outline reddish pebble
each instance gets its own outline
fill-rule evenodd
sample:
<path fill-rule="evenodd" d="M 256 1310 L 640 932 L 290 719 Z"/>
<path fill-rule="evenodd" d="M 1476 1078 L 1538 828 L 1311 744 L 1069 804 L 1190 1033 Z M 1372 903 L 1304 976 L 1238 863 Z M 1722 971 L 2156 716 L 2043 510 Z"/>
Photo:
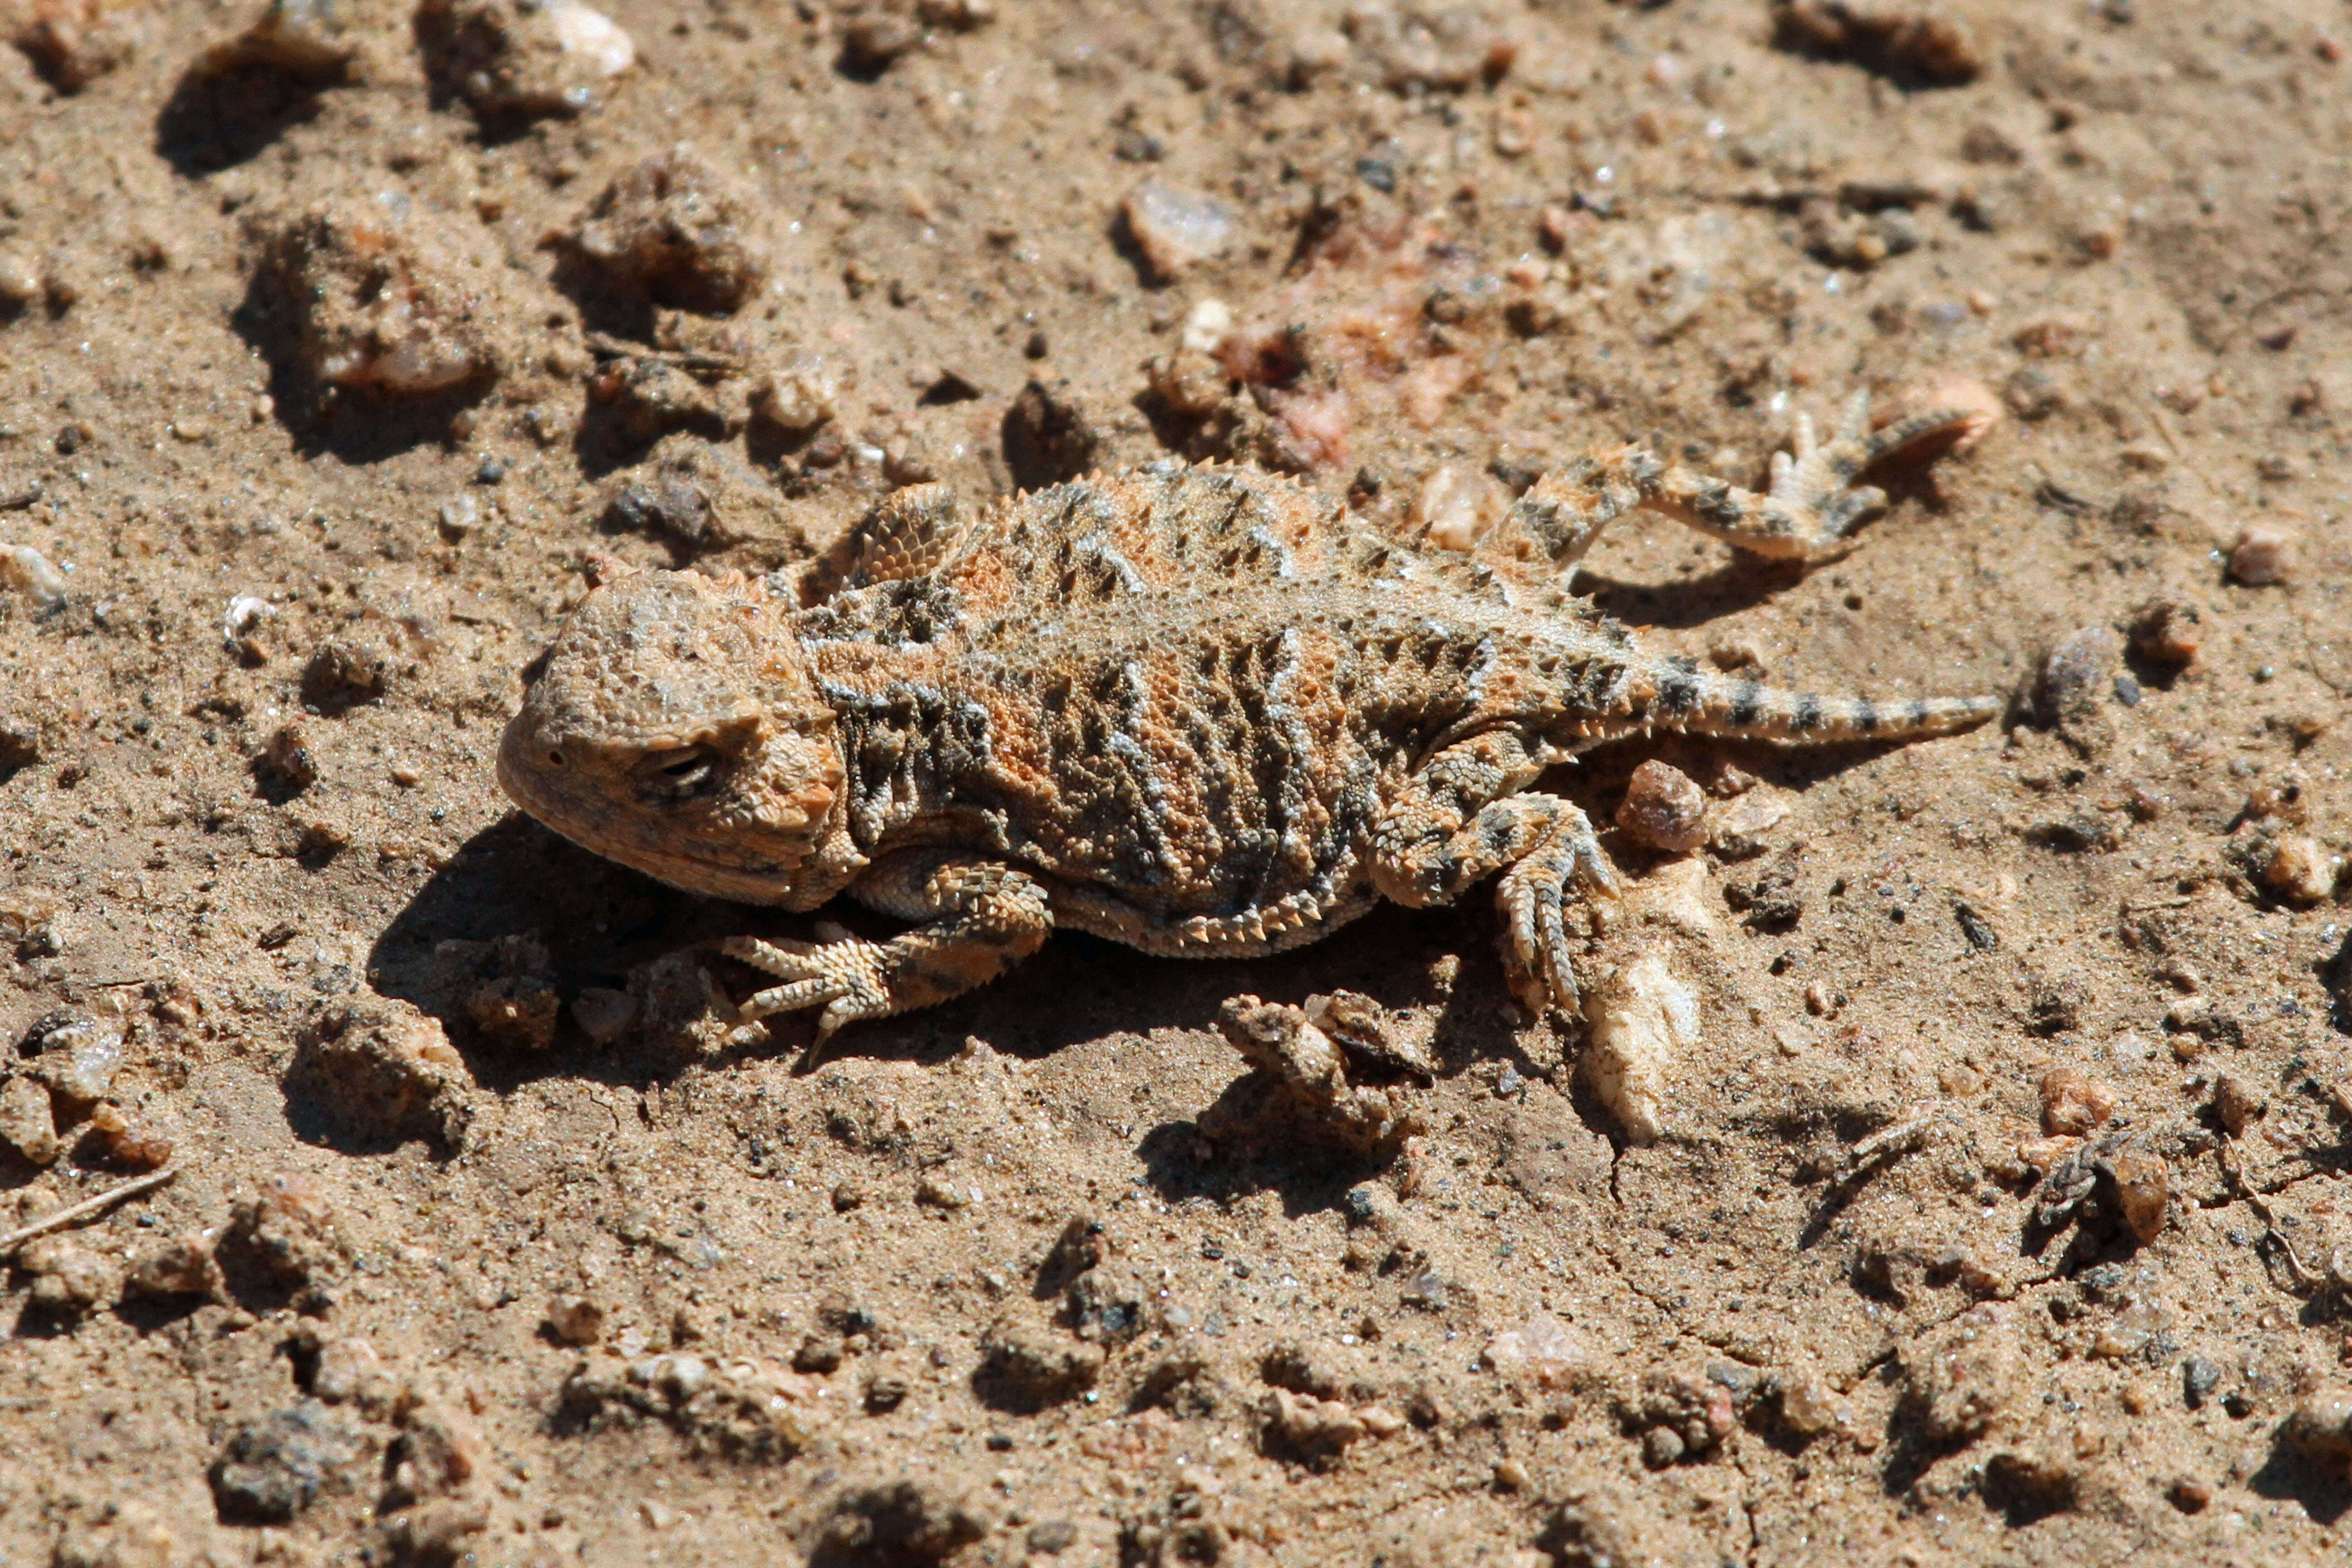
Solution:
<path fill-rule="evenodd" d="M 1615 816 L 1616 825 L 1637 843 L 1669 853 L 1689 853 L 1706 840 L 1706 798 L 1696 784 L 1682 772 L 1665 763 L 1654 760 L 1643 763 L 1633 773 L 1625 796 Z"/>

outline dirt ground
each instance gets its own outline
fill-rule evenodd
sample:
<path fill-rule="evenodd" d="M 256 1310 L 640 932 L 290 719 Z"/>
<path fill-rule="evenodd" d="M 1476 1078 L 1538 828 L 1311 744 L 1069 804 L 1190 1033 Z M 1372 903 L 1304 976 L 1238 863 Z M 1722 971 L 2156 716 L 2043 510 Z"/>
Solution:
<path fill-rule="evenodd" d="M 608 26 L 572 0 L 284 5 L 6 0 L 0 104 L 0 1178 L 19 1225 L 158 1170 L 175 1177 L 14 1247 L 0 1363 L 0 1558 L 79 1568 L 331 1563 L 1363 1564 L 2324 1563 L 2352 1551 L 2351 946 L 2346 934 L 2352 477 L 2352 15 L 2339 0 L 1542 3 L 613 0 Z M 2010 696 L 2006 721 L 1911 748 L 1612 747 L 1558 783 L 1604 823 L 1649 755 L 1709 788 L 1711 839 L 1688 857 L 1617 850 L 1635 911 L 1593 945 L 1600 973 L 1647 953 L 1697 1000 L 1697 1029 L 1612 1094 L 1578 1024 L 1519 1013 L 1502 981 L 1492 907 L 1381 914 L 1285 958 L 1186 965 L 1072 935 L 967 1000 L 849 1031 L 811 1068 L 805 1019 L 733 1020 L 755 978 L 695 944 L 805 921 L 677 894 L 559 841 L 501 798 L 490 763 L 522 670 L 593 581 L 631 564 L 771 571 L 806 559 L 897 484 L 937 478 L 970 499 L 1170 455 L 1286 468 L 1401 528 L 1468 532 L 1553 462 L 1625 439 L 1748 481 L 1800 416 L 1937 383 L 2004 416 L 1971 450 L 1889 479 L 1895 504 L 1837 563 L 1769 569 L 1651 517 L 1616 527 L 1578 584 L 1667 647 L 1824 691 Z M 1255 1074 L 1216 1026 L 1228 997 L 1293 1003 L 1365 994 L 1350 1058 L 1400 1115 L 1370 1139 Z"/>

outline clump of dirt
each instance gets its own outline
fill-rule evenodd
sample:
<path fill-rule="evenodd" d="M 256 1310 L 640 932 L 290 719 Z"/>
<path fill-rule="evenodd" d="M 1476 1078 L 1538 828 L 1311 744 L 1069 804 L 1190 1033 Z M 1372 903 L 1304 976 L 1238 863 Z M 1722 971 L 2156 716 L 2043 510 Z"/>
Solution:
<path fill-rule="evenodd" d="M 0 7 L 0 1031 L 5 1405 L 27 1412 L 0 1463 L 0 1557 L 59 1564 L 343 1561 L 1589 1564 L 1606 1561 L 2325 1562 L 2347 1550 L 2352 995 L 2346 694 L 2352 491 L 2347 16 L 2333 3 L 2022 7 L 1977 0 L 1707 0 L 1590 8 L 1489 0 L 1225 0 L 1207 5 L 818 0 L 786 7 L 498 0 L 12 0 Z M 1488 905 L 1381 913 L 1284 957 L 1190 966 L 1068 937 L 970 998 L 847 1031 L 811 1061 L 804 1019 L 742 1020 L 726 936 L 810 934 L 800 917 L 694 900 L 554 840 L 499 797 L 491 758 L 523 671 L 590 584 L 642 566 L 771 574 L 809 591 L 871 565 L 828 547 L 877 506 L 964 509 L 1100 468 L 1175 459 L 1277 466 L 1426 543 L 1475 542 L 1549 468 L 1620 442 L 1751 484 L 1801 415 L 1826 421 L 1858 390 L 1884 415 L 1961 400 L 1971 441 L 1886 478 L 1891 508 L 1824 567 L 1768 567 L 1651 518 L 1619 522 L 1570 584 L 1694 661 L 1833 692 L 2011 697 L 2001 724 L 1902 750 L 1629 743 L 1548 780 L 1600 825 L 1626 886 L 1590 930 L 1585 1018 L 1531 1018 L 1514 1003 Z"/>

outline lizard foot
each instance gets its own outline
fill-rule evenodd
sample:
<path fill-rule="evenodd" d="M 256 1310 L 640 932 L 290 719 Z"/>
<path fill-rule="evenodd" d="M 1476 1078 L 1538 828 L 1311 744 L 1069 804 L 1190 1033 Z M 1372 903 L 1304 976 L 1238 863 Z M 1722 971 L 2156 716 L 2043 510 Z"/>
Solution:
<path fill-rule="evenodd" d="M 1549 1005 L 1575 1015 L 1581 1008 L 1581 993 L 1570 952 L 1567 909 L 1570 902 L 1617 901 L 1622 895 L 1616 876 L 1581 813 L 1558 821 L 1543 841 L 1509 868 L 1498 884 L 1497 900 L 1507 924 L 1504 952 L 1507 974 L 1516 995 L 1539 1018 Z"/>
<path fill-rule="evenodd" d="M 742 1002 L 740 1011 L 746 1021 L 782 1012 L 823 1007 L 816 1025 L 820 1042 L 848 1023 L 894 1012 L 887 984 L 885 947 L 855 936 L 831 922 L 818 923 L 819 942 L 746 937 L 727 938 L 719 944 L 721 952 L 787 982 L 761 991 Z"/>

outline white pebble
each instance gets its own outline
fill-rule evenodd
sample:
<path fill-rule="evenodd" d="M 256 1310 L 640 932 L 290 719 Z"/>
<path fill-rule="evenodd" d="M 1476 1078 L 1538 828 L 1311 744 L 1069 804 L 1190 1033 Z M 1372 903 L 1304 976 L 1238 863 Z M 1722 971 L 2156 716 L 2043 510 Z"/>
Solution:
<path fill-rule="evenodd" d="M 1546 1389 L 1565 1387 L 1590 1375 L 1594 1359 L 1591 1344 L 1566 1323 L 1547 1313 L 1536 1313 L 1525 1322 L 1496 1333 L 1481 1356 L 1486 1364 L 1507 1379 L 1526 1380 Z"/>
<path fill-rule="evenodd" d="M 2252 524 L 2242 531 L 2229 556 L 2229 574 L 2241 584 L 2252 586 L 2272 585 L 2286 582 L 2292 575 L 2295 565 L 2296 542 L 2293 533 L 2271 524 Z"/>
<path fill-rule="evenodd" d="M 576 0 L 551 0 L 544 11 L 559 44 L 566 53 L 579 58 L 604 77 L 616 77 L 630 68 L 635 58 L 634 42 L 626 33 L 608 16 Z"/>
<path fill-rule="evenodd" d="M 839 377 L 824 362 L 813 356 L 802 356 L 785 368 L 770 373 L 761 379 L 751 395 L 751 406 L 759 415 L 785 430 L 795 434 L 814 429 L 835 416 L 839 390 Z"/>
<path fill-rule="evenodd" d="M 87 1105 L 107 1096 L 121 1064 L 123 1041 L 121 1030 L 96 1019 L 80 1019 L 48 1031 L 43 1041 L 42 1055 L 32 1066 L 33 1073 L 66 1100 Z"/>
<path fill-rule="evenodd" d="M 43 287 L 41 273 L 32 258 L 20 250 L 0 250 L 0 300 L 19 308 L 29 304 L 40 296 Z"/>
<path fill-rule="evenodd" d="M 1654 953 L 1630 964 L 1588 997 L 1586 1012 L 1591 1032 L 1582 1064 L 1594 1090 L 1635 1145 L 1654 1144 L 1664 1132 L 1663 1110 L 1668 1093 L 1666 1070 L 1677 1050 L 1697 1041 L 1696 999 Z"/>
<path fill-rule="evenodd" d="M 27 545 L 0 545 L 0 581 L 23 591 L 41 608 L 47 609 L 63 602 L 68 587 L 66 574 L 40 552 Z"/>
<path fill-rule="evenodd" d="M 2343 872 L 2345 861 L 2316 840 L 2303 835 L 2284 837 L 2276 843 L 2263 874 L 2266 884 L 2292 903 L 2301 906 L 2315 905 L 2331 898 Z"/>
<path fill-rule="evenodd" d="M 1416 491 L 1411 510 L 1412 520 L 1422 527 L 1426 542 L 1434 548 L 1467 552 L 1503 513 L 1508 500 L 1501 486 L 1484 472 L 1465 466 L 1445 464 L 1430 470 Z"/>
<path fill-rule="evenodd" d="M 651 1382 L 674 1403 L 683 1403 L 690 1399 L 709 1383 L 709 1365 L 699 1356 L 680 1352 L 662 1356 L 653 1361 Z"/>
<path fill-rule="evenodd" d="M 1215 352 L 1232 330 L 1234 321 L 1233 309 L 1222 300 L 1206 298 L 1197 302 L 1188 314 L 1181 330 L 1181 345 L 1183 350 L 1206 353 Z"/>
<path fill-rule="evenodd" d="M 1155 279 L 1171 281 L 1191 266 L 1223 253 L 1233 242 L 1238 224 L 1232 209 L 1210 197 L 1177 187 L 1153 183 L 1138 187 L 1127 199 L 1122 208 L 1128 227 Z"/>
<path fill-rule="evenodd" d="M 250 594 L 237 594 L 228 602 L 223 620 L 224 640 L 236 647 L 265 618 L 273 613 L 272 606 L 264 599 Z"/>

